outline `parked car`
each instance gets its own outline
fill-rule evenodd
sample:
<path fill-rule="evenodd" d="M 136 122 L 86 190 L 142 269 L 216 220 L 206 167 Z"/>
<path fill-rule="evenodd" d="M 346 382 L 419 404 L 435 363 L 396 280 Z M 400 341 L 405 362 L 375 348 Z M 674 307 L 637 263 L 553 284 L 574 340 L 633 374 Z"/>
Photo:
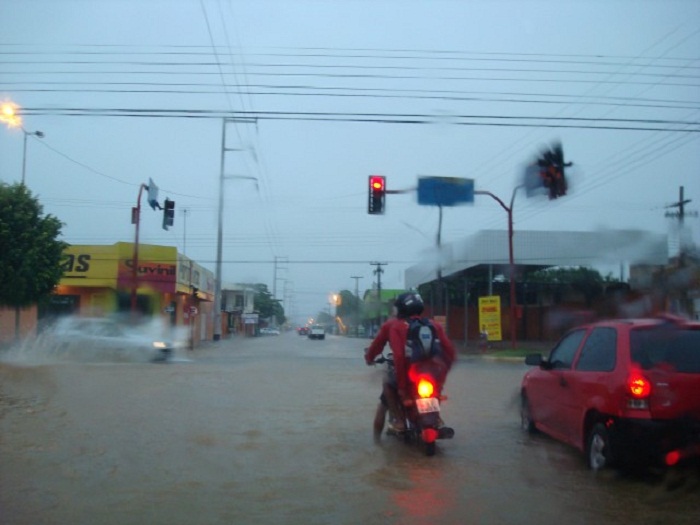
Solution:
<path fill-rule="evenodd" d="M 259 335 L 280 335 L 280 331 L 276 328 L 269 327 L 265 327 L 260 329 L 259 333 L 261 334 Z"/>
<path fill-rule="evenodd" d="M 545 359 L 539 354 L 527 355 L 525 363 L 536 367 L 526 373 L 521 383 L 521 423 L 530 433 L 539 430 L 584 452 L 590 468 L 596 470 L 613 465 L 627 466 L 644 465 L 669 466 L 700 458 L 700 323 L 668 317 L 656 319 L 633 319 L 596 322 L 575 328 L 563 336 Z"/>
<path fill-rule="evenodd" d="M 309 330 L 308 337 L 310 339 L 321 339 L 321 340 L 325 339 L 325 328 L 321 325 L 312 325 Z"/>
<path fill-rule="evenodd" d="M 130 324 L 111 318 L 75 317 L 71 316 L 61 319 L 42 336 L 53 357 L 92 361 L 167 361 L 172 355 L 176 344 L 160 337 L 160 327 L 151 325 Z"/>

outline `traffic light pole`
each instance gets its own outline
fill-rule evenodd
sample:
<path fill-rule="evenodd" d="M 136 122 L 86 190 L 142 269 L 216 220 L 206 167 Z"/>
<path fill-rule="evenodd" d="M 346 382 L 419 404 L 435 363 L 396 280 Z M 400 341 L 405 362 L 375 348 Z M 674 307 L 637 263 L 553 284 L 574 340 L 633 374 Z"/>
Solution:
<path fill-rule="evenodd" d="M 135 316 L 137 311 L 137 300 L 138 278 L 139 252 L 139 234 L 140 224 L 141 198 L 143 190 L 148 188 L 145 184 L 141 184 L 139 190 L 136 207 L 132 209 L 132 221 L 135 225 L 135 239 L 133 248 L 132 267 L 132 279 L 131 302 L 131 312 L 132 316 Z"/>
<path fill-rule="evenodd" d="M 516 346 L 516 310 L 515 267 L 513 249 L 513 236 L 514 232 L 513 225 L 513 211 L 514 201 L 517 190 L 524 185 L 519 185 L 514 188 L 509 207 L 498 197 L 494 194 L 488 191 L 474 191 L 474 195 L 488 195 L 498 202 L 501 207 L 506 211 L 508 219 L 508 235 L 509 257 L 510 303 L 510 321 L 511 343 L 513 350 Z"/>

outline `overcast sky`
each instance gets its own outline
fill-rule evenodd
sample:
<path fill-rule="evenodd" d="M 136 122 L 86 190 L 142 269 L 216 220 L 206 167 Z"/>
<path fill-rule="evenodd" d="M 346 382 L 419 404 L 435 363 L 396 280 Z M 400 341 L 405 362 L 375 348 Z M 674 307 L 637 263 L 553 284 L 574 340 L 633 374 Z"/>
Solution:
<path fill-rule="evenodd" d="M 560 139 L 571 168 L 569 195 L 556 201 L 515 194 L 514 218 L 516 230 L 590 231 L 626 227 L 665 234 L 674 222 L 664 216 L 683 185 L 689 211 L 700 209 L 700 8 L 698 0 L 513 1 L 367 0 L 302 1 L 172 0 L 0 0 L 0 98 L 21 106 L 27 132 L 42 131 L 45 138 L 27 137 L 26 182 L 46 209 L 64 222 L 64 239 L 73 244 L 107 244 L 134 239 L 129 210 L 136 204 L 139 187 L 152 177 L 164 197 L 176 200 L 176 225 L 167 233 L 161 227 L 161 216 L 143 204 L 141 242 L 170 245 L 214 271 L 223 115 L 238 118 L 228 126 L 225 157 L 223 276 L 224 282 L 264 282 L 284 300 L 288 310 L 297 320 L 326 308 L 329 294 L 344 289 L 365 291 L 375 280 L 370 262 L 385 262 L 382 286 L 403 288 L 404 270 L 422 259 L 436 242 L 438 210 L 418 205 L 414 193 L 388 196 L 385 216 L 367 215 L 367 179 L 370 174 L 385 174 L 389 190 L 414 188 L 419 175 L 473 178 L 477 190 L 491 191 L 508 203 L 523 167 L 545 145 Z M 506 212 L 491 198 L 478 195 L 473 205 L 445 209 L 441 240 L 446 244 L 485 229 L 506 229 Z M 0 127 L 0 181 L 11 183 L 22 179 L 23 132 Z M 692 237 L 699 242 L 700 220 L 687 217 Z"/>

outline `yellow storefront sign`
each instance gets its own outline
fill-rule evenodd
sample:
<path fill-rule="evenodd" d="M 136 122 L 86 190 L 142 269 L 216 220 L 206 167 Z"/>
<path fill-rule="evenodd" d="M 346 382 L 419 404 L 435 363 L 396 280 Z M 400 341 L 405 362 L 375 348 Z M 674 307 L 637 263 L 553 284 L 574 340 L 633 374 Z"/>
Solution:
<path fill-rule="evenodd" d="M 485 296 L 479 298 L 479 325 L 481 334 L 487 334 L 488 341 L 502 341 L 501 312 L 500 296 Z"/>
<path fill-rule="evenodd" d="M 92 245 L 88 246 L 80 245 L 70 245 L 63 252 L 62 266 L 64 273 L 60 285 L 116 289 L 117 284 L 118 253 L 115 245 Z"/>

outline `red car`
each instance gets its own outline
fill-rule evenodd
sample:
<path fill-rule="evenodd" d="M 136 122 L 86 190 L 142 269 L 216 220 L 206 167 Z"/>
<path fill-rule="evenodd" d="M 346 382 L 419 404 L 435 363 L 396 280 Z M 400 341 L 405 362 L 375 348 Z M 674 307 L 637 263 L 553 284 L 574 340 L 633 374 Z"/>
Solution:
<path fill-rule="evenodd" d="M 521 419 L 523 428 L 531 432 L 541 431 L 584 452 L 590 468 L 596 470 L 609 466 L 667 465 L 696 460 L 700 457 L 700 323 L 677 318 L 666 317 L 655 319 L 637 319 L 602 321 L 581 326 L 570 331 L 559 341 L 546 359 L 539 354 L 527 355 L 525 363 L 536 367 L 525 374 L 521 386 Z"/>

